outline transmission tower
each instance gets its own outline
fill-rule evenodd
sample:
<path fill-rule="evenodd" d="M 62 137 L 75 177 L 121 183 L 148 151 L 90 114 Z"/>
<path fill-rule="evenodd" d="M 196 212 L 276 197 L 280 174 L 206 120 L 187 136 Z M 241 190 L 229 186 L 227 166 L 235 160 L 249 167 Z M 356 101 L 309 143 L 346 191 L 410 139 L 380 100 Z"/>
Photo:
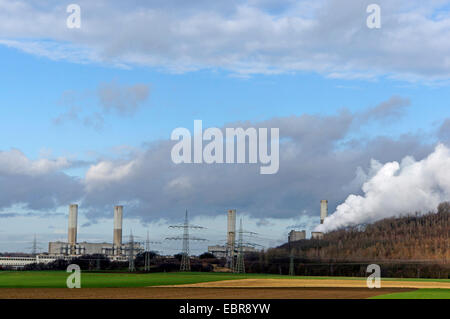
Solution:
<path fill-rule="evenodd" d="M 150 271 L 151 255 L 150 244 L 160 244 L 161 242 L 150 241 L 149 234 L 148 230 L 147 233 L 147 238 L 145 242 L 144 262 L 144 271 Z"/>
<path fill-rule="evenodd" d="M 244 257 L 243 242 L 243 232 L 242 223 L 242 219 L 241 217 L 240 222 L 239 237 L 238 248 L 239 250 L 237 258 L 235 273 L 245 273 Z"/>
<path fill-rule="evenodd" d="M 168 228 L 183 228 L 183 237 L 169 237 L 165 239 L 170 240 L 182 240 L 183 242 L 182 258 L 180 267 L 180 271 L 190 271 L 190 264 L 189 243 L 191 240 L 200 241 L 206 241 L 206 239 L 199 238 L 193 237 L 189 235 L 189 229 L 204 229 L 204 227 L 193 225 L 189 225 L 188 216 L 188 212 L 186 209 L 185 215 L 185 219 L 184 224 L 180 225 L 172 225 Z"/>
<path fill-rule="evenodd" d="M 38 244 L 36 235 L 35 233 L 34 238 L 32 244 L 32 246 L 27 248 L 31 249 L 31 254 L 34 256 L 36 256 L 38 252 L 41 248 Z"/>
<path fill-rule="evenodd" d="M 134 245 L 134 238 L 132 232 L 131 230 L 130 234 L 130 238 L 128 250 L 129 271 L 130 272 L 134 272 L 135 270 L 135 266 Z"/>
<path fill-rule="evenodd" d="M 289 275 L 290 276 L 295 276 L 294 265 L 294 259 L 292 253 L 290 255 Z"/>
<path fill-rule="evenodd" d="M 242 218 L 240 220 L 239 238 L 238 241 L 238 253 L 236 263 L 234 269 L 232 269 L 233 272 L 238 273 L 245 273 L 245 262 L 244 264 L 245 255 L 244 248 L 247 247 L 255 247 L 257 246 L 262 247 L 264 246 L 254 243 L 248 242 L 244 242 L 244 234 L 256 235 L 258 233 L 248 231 L 244 231 L 243 227 Z"/>

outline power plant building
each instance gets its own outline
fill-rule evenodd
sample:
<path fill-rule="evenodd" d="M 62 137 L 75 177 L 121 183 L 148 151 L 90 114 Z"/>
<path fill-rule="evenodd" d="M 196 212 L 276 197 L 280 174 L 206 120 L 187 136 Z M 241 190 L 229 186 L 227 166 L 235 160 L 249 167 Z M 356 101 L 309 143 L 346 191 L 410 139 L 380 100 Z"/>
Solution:
<path fill-rule="evenodd" d="M 74 204 L 69 206 L 68 233 L 68 242 L 63 242 L 59 241 L 53 242 L 49 242 L 49 248 L 48 250 L 49 256 L 70 256 L 74 257 L 78 256 L 100 254 L 107 256 L 112 260 L 126 260 L 129 251 L 131 250 L 130 243 L 123 244 L 122 239 L 123 206 L 114 206 L 114 218 L 113 243 L 100 243 L 78 242 L 77 239 L 77 231 L 78 205 Z M 141 244 L 135 243 L 133 245 L 133 254 L 136 255 L 144 250 Z"/>
<path fill-rule="evenodd" d="M 231 260 L 236 257 L 238 253 L 236 243 L 236 209 L 230 209 L 227 213 L 227 238 L 226 245 L 220 245 L 208 246 L 208 252 L 212 254 L 217 258 L 227 258 Z M 244 253 L 257 252 L 259 250 L 249 245 L 244 245 L 242 248 Z"/>
<path fill-rule="evenodd" d="M 311 232 L 311 239 L 323 239 L 324 234 L 321 232 Z"/>
<path fill-rule="evenodd" d="M 305 230 L 299 231 L 291 230 L 288 235 L 288 243 L 293 242 L 301 240 L 306 239 L 306 232 Z"/>
<path fill-rule="evenodd" d="M 228 251 L 226 246 L 216 245 L 214 246 L 208 246 L 208 252 L 212 254 L 217 258 L 226 258 L 228 255 L 229 251 Z M 255 248 L 250 246 L 243 246 L 243 252 L 245 253 L 258 252 L 258 249 Z"/>

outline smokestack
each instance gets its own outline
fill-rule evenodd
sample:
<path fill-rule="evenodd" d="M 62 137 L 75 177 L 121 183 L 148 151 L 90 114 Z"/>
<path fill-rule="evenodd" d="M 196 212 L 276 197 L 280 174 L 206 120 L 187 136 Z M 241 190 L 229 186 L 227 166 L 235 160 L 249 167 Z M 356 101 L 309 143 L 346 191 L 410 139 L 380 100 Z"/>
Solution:
<path fill-rule="evenodd" d="M 122 246 L 122 230 L 123 210 L 123 206 L 115 206 L 114 211 L 114 226 L 113 243 L 117 250 Z"/>
<path fill-rule="evenodd" d="M 321 200 L 321 204 L 320 219 L 320 223 L 323 224 L 325 219 L 328 215 L 328 201 L 326 200 Z"/>
<path fill-rule="evenodd" d="M 233 209 L 232 210 L 228 210 L 228 216 L 227 237 L 227 246 L 229 249 L 229 256 L 233 256 L 235 247 L 236 224 L 236 211 L 237 210 Z"/>
<path fill-rule="evenodd" d="M 68 231 L 68 244 L 72 247 L 76 245 L 77 237 L 77 224 L 78 206 L 77 204 L 73 204 L 69 206 L 69 210 Z"/>

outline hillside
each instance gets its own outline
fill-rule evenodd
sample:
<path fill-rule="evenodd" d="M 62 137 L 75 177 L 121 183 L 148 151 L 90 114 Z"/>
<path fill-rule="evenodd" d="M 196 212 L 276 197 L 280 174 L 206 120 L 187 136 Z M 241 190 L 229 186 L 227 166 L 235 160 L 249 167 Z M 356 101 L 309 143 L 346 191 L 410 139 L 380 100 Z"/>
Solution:
<path fill-rule="evenodd" d="M 449 237 L 450 231 L 450 202 L 439 204 L 437 213 L 430 213 L 423 215 L 418 214 L 395 218 L 384 219 L 371 224 L 357 226 L 330 232 L 325 234 L 323 240 L 302 240 L 291 244 L 293 255 L 299 258 L 334 261 L 426 261 L 446 264 L 450 259 L 450 241 Z M 275 250 L 288 250 L 290 245 L 284 244 Z"/>

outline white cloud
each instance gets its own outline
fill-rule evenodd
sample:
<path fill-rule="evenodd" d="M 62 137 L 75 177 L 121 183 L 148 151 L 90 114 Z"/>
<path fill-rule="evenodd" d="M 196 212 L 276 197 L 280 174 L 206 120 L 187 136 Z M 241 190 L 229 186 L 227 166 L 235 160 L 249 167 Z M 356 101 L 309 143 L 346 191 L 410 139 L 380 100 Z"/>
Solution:
<path fill-rule="evenodd" d="M 321 1 L 284 1 L 277 3 L 270 1 L 218 1 L 180 2 L 176 1 L 139 3 L 133 5 L 119 1 L 79 1 L 82 11 L 82 29 L 67 29 L 65 25 L 66 14 L 64 5 L 54 0 L 40 6 L 24 1 L 11 1 L 0 0 L 0 43 L 26 52 L 53 59 L 84 63 L 90 62 L 111 64 L 120 67 L 139 65 L 161 68 L 175 72 L 182 72 L 201 69 L 224 69 L 242 76 L 258 73 L 270 74 L 283 72 L 314 71 L 330 77 L 370 79 L 381 76 L 389 76 L 398 79 L 431 81 L 448 79 L 450 75 L 450 41 L 450 17 L 442 1 L 431 1 L 381 0 L 377 2 L 382 8 L 382 29 L 368 29 L 365 24 L 367 15 L 366 8 L 372 1 L 335 0 Z"/>
<path fill-rule="evenodd" d="M 87 191 L 92 191 L 99 188 L 103 188 L 104 184 L 109 184 L 109 183 L 122 181 L 131 175 L 136 165 L 136 159 L 131 161 L 123 164 L 118 164 L 114 162 L 108 161 L 101 161 L 95 165 L 91 165 L 86 174 L 85 178 L 85 182 L 87 186 Z"/>
<path fill-rule="evenodd" d="M 67 168 L 71 165 L 68 159 L 62 157 L 52 160 L 46 159 L 44 158 L 36 160 L 31 160 L 25 156 L 22 152 L 16 149 L 13 149 L 9 151 L 0 151 L 0 174 L 11 175 L 24 175 L 35 176 L 42 175 L 50 173 L 55 172 L 62 169 Z"/>

